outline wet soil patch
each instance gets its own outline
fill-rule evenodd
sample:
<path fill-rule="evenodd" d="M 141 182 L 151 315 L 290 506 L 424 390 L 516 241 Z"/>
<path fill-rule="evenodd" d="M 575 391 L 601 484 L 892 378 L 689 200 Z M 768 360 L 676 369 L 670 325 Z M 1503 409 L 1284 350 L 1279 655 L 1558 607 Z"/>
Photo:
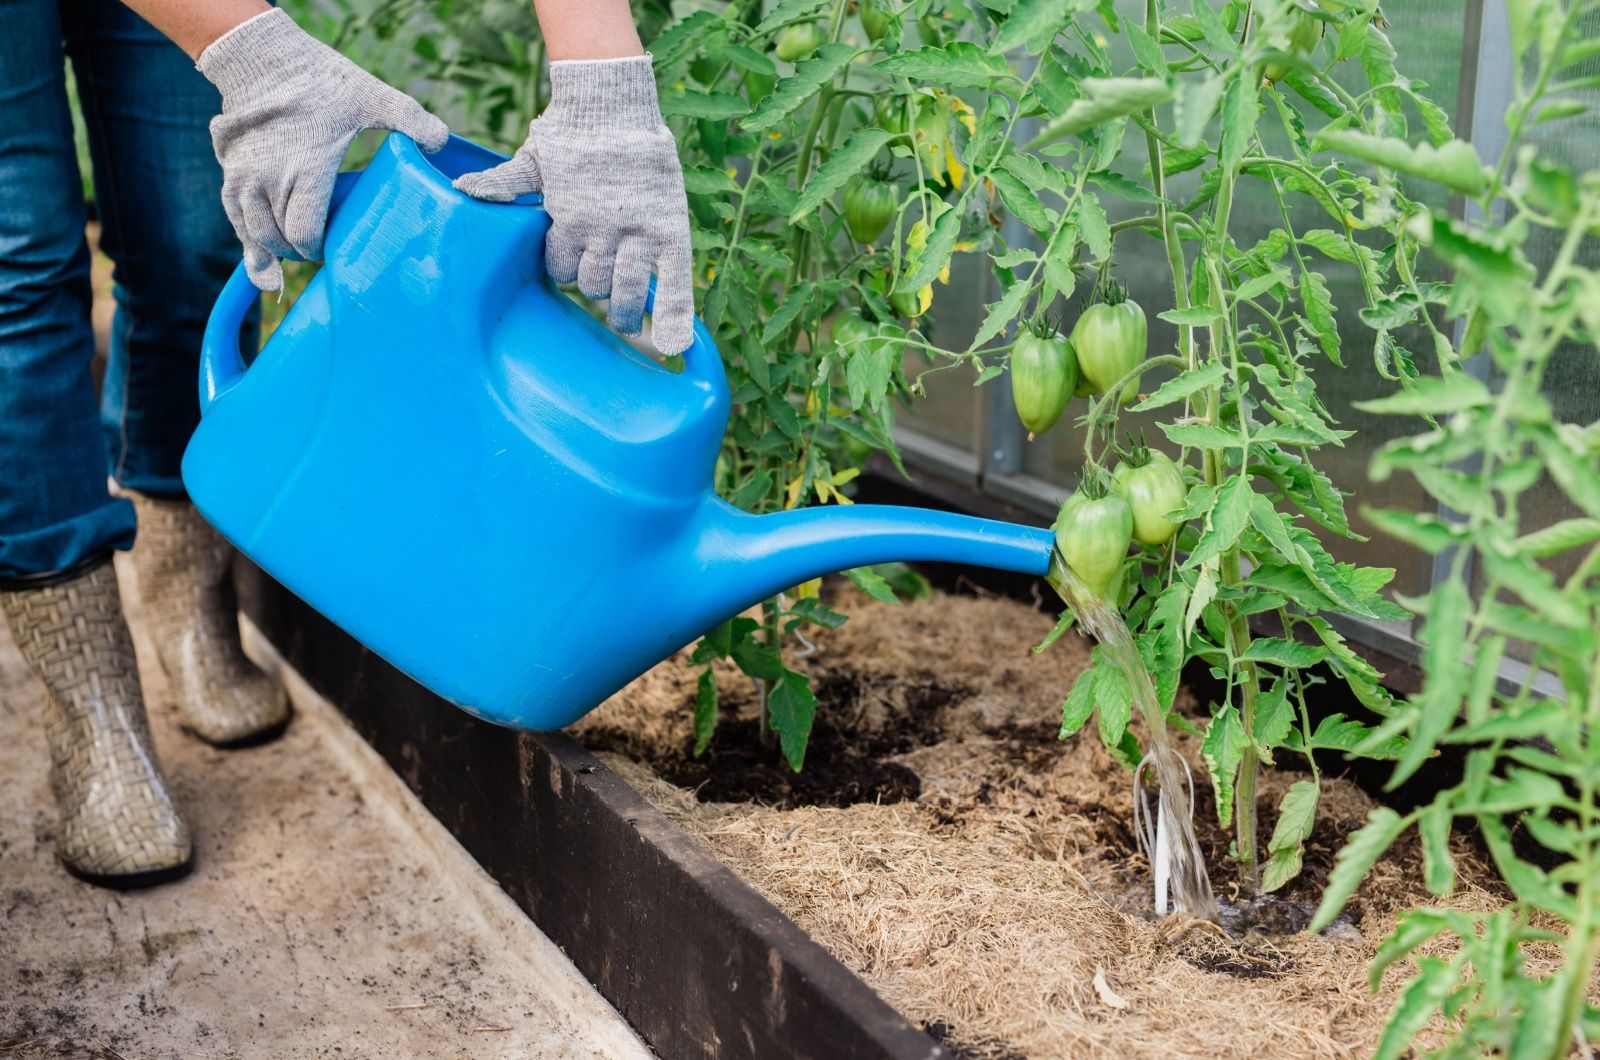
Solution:
<path fill-rule="evenodd" d="M 778 750 L 762 744 L 758 723 L 753 719 L 738 719 L 719 726 L 714 744 L 699 758 L 679 751 L 653 763 L 664 780 L 693 791 L 701 801 L 752 803 L 774 807 L 823 806 L 840 807 L 863 803 L 894 803 L 914 800 L 922 792 L 920 779 L 910 768 L 860 753 L 841 730 L 827 721 L 820 721 L 813 730 L 802 772 L 791 772 Z"/>
<path fill-rule="evenodd" d="M 700 802 L 745 803 L 789 809 L 805 806 L 842 807 L 866 803 L 890 804 L 915 800 L 923 793 L 918 773 L 895 758 L 945 738 L 941 710 L 968 694 L 964 688 L 937 681 L 893 682 L 846 668 L 817 674 L 812 685 L 819 704 L 801 772 L 790 769 L 775 741 L 764 741 L 755 713 L 755 693 L 728 696 L 711 744 L 696 756 L 692 736 L 669 743 L 636 739 L 636 735 L 602 730 L 584 740 L 590 749 L 621 752 L 649 764 L 663 779 L 694 792 Z M 692 700 L 684 702 L 683 709 L 692 710 Z M 883 708 L 892 695 L 890 709 Z"/>

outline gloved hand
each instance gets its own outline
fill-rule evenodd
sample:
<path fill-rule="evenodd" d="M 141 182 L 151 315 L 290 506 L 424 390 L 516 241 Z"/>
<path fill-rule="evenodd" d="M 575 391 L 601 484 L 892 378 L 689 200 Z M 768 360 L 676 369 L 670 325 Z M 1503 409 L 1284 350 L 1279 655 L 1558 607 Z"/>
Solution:
<path fill-rule="evenodd" d="M 446 143 L 449 128 L 409 96 L 389 86 L 302 31 L 284 11 L 274 9 L 251 18 L 219 38 L 201 53 L 196 66 L 222 93 L 222 112 L 210 124 L 214 147 L 224 173 L 223 204 L 243 247 L 246 269 L 254 285 L 264 290 L 282 289 L 281 258 L 294 257 L 320 261 L 329 202 L 340 162 L 355 135 L 366 128 L 392 129 L 411 137 L 426 151 L 436 151 Z"/>
<path fill-rule="evenodd" d="M 488 170 L 459 177 L 454 186 L 476 197 L 504 203 L 528 192 L 541 192 L 552 221 L 545 248 L 547 271 L 558 284 L 575 281 L 586 298 L 610 298 L 608 324 L 623 335 L 640 333 L 651 271 L 657 276 L 651 340 L 659 351 L 668 355 L 684 352 L 693 340 L 693 285 L 689 222 L 681 166 L 672 135 L 661 119 L 650 55 L 620 59 L 555 61 L 550 64 L 552 99 L 545 113 L 531 123 L 527 140 L 509 161 Z"/>

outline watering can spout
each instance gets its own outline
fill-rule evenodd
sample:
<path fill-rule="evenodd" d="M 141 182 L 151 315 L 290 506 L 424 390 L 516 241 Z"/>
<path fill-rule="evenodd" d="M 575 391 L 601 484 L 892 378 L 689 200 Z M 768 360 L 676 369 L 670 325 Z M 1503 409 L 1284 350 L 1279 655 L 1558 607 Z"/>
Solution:
<path fill-rule="evenodd" d="M 953 562 L 1043 576 L 1048 571 L 1054 538 L 1049 529 L 911 507 L 860 505 L 809 508 L 758 516 L 745 513 L 715 498 L 708 502 L 707 525 L 699 540 L 700 558 L 708 571 L 727 570 L 725 575 L 711 577 L 711 584 L 737 586 L 735 597 L 724 602 L 724 610 L 734 613 L 774 594 L 827 573 L 885 562 Z"/>

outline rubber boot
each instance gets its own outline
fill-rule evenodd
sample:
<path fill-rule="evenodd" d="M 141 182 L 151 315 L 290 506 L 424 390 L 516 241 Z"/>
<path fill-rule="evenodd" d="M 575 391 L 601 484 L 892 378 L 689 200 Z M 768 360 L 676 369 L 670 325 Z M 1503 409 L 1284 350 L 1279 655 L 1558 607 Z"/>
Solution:
<path fill-rule="evenodd" d="M 114 567 L 107 561 L 73 580 L 41 588 L 0 592 L 0 604 L 22 656 L 46 688 L 46 733 L 50 751 L 52 785 L 62 819 L 56 852 L 69 871 L 88 882 L 119 888 L 151 885 L 184 875 L 191 862 L 191 837 L 167 790 L 154 754 L 131 638 L 123 614 Z"/>
<path fill-rule="evenodd" d="M 138 516 L 138 533 L 132 554 L 145 620 L 186 730 L 217 747 L 240 747 L 266 742 L 283 731 L 291 715 L 284 688 L 252 664 L 240 646 L 236 600 L 231 573 L 233 550 L 201 517 L 186 499 L 163 499 L 130 492 Z"/>

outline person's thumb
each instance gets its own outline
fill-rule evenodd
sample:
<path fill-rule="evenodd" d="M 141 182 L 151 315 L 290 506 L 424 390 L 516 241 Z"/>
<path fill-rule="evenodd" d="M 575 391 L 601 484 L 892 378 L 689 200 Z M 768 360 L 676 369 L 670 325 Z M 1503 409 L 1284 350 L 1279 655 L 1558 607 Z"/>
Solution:
<path fill-rule="evenodd" d="M 509 202 L 524 194 L 542 191 L 542 185 L 537 164 L 529 152 L 520 151 L 513 158 L 487 170 L 462 175 L 452 183 L 456 189 L 476 198 L 497 202 Z"/>
<path fill-rule="evenodd" d="M 377 100 L 369 119 L 374 126 L 393 130 L 411 138 L 427 153 L 436 152 L 444 146 L 449 136 L 449 129 L 445 122 L 425 110 L 414 98 L 389 87 Z"/>

